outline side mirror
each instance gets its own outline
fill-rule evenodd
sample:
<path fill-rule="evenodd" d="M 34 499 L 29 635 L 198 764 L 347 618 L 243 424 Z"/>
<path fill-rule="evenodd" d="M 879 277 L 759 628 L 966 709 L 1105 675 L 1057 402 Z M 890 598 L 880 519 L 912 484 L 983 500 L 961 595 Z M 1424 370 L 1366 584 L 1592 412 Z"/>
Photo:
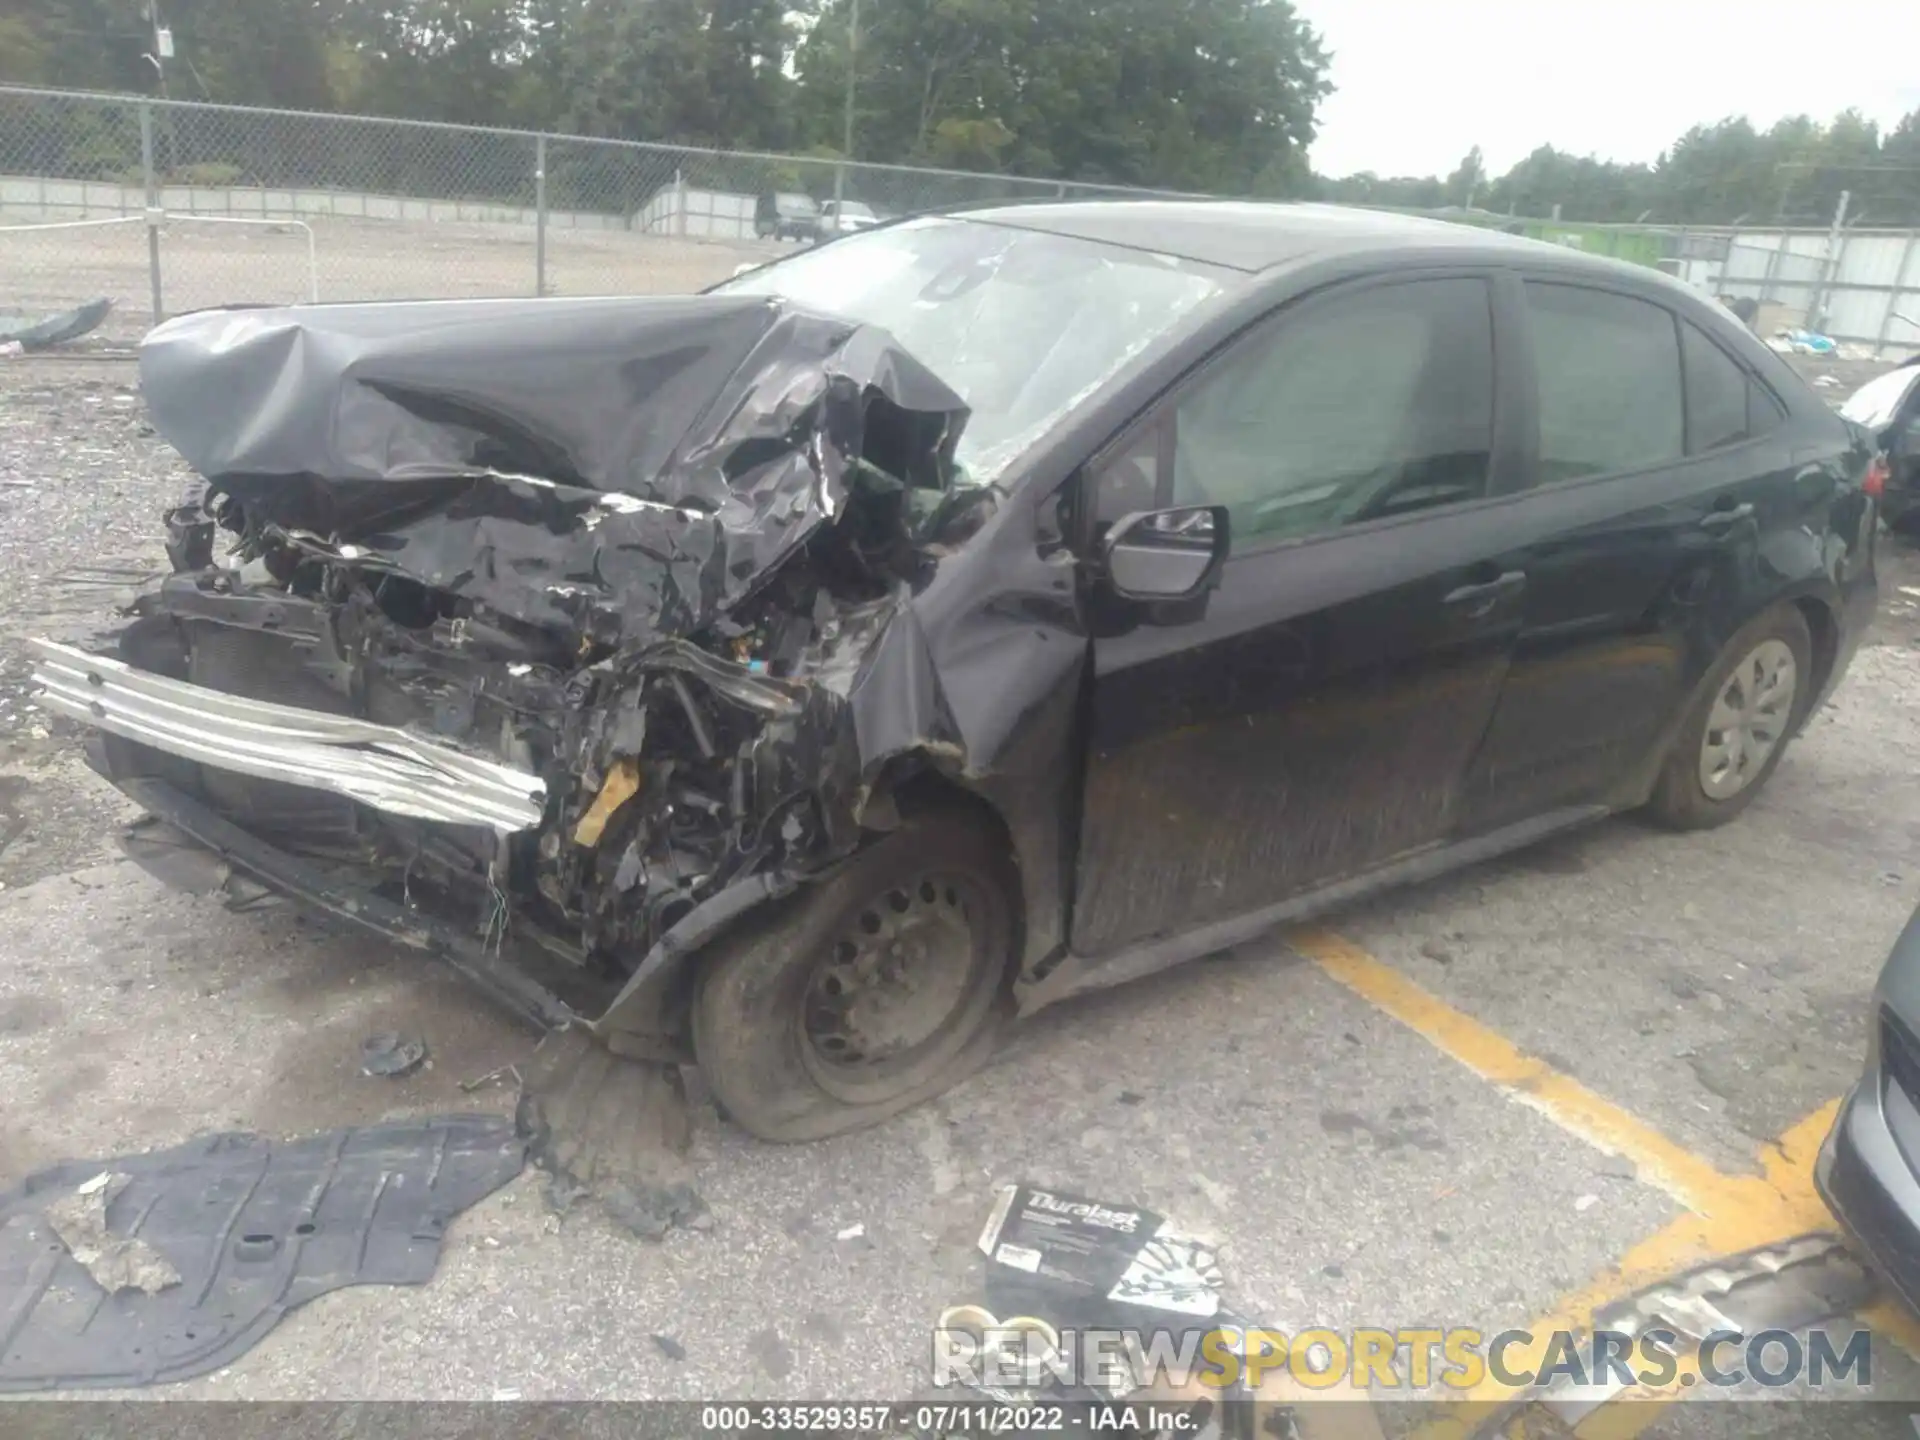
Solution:
<path fill-rule="evenodd" d="M 1229 515 L 1225 506 L 1190 506 L 1163 510 L 1129 513 L 1113 524 L 1102 542 L 1101 553 L 1110 587 L 1122 597 L 1141 600 L 1176 600 L 1196 594 L 1211 578 L 1228 551 Z"/>

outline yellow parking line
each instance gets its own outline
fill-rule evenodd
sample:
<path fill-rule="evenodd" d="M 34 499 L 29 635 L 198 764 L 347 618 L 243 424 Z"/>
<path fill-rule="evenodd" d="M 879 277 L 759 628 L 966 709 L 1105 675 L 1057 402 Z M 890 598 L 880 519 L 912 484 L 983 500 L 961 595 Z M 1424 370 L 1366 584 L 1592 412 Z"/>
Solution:
<path fill-rule="evenodd" d="M 1536 1369 L 1553 1332 L 1588 1330 L 1595 1310 L 1680 1271 L 1713 1259 L 1838 1226 L 1813 1188 L 1813 1164 L 1840 1102 L 1836 1099 L 1795 1124 L 1759 1153 L 1760 1176 L 1732 1176 L 1437 997 L 1352 943 L 1328 931 L 1290 934 L 1287 943 L 1339 983 L 1427 1039 L 1441 1052 L 1602 1150 L 1633 1160 L 1642 1179 L 1667 1193 L 1690 1211 L 1633 1246 L 1615 1263 L 1524 1328 L 1541 1339 L 1508 1352 L 1513 1369 Z M 1657 1396 L 1637 1391 L 1629 1403 L 1611 1402 L 1582 1423 L 1575 1432 L 1585 1440 L 1630 1440 L 1652 1424 L 1681 1392 L 1680 1381 Z M 1490 1378 L 1449 1412 L 1412 1432 L 1423 1440 L 1465 1437 L 1520 1393 Z M 1920 1356 L 1920 1324 L 1892 1304 L 1878 1304 L 1860 1313 L 1860 1323 Z"/>
<path fill-rule="evenodd" d="M 1500 1034 L 1445 1003 L 1350 942 L 1328 932 L 1314 931 L 1289 935 L 1287 943 L 1336 980 L 1427 1039 L 1447 1055 L 1602 1150 L 1632 1160 L 1645 1180 L 1691 1210 L 1703 1212 L 1725 1208 L 1731 1201 L 1726 1178 L 1709 1163 L 1535 1056 L 1530 1056 Z"/>

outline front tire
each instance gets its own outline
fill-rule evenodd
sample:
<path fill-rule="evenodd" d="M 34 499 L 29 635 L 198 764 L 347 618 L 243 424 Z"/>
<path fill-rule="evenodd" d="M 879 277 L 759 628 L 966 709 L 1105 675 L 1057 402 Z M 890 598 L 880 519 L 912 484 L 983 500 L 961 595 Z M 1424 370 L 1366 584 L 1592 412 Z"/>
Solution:
<path fill-rule="evenodd" d="M 1671 828 L 1685 830 L 1712 828 L 1732 820 L 1750 804 L 1774 772 L 1814 693 L 1811 637 L 1804 617 L 1789 603 L 1764 612 L 1730 639 L 1682 722 L 1648 804 L 1649 817 Z"/>
<path fill-rule="evenodd" d="M 1009 984 L 1019 936 L 1018 883 L 1003 833 L 970 807 L 948 806 L 921 811 L 853 857 L 839 872 L 727 939 L 703 962 L 691 1012 L 695 1057 L 725 1115 L 758 1138 L 780 1142 L 818 1139 L 871 1126 L 948 1089 L 984 1063 L 1012 1009 Z"/>

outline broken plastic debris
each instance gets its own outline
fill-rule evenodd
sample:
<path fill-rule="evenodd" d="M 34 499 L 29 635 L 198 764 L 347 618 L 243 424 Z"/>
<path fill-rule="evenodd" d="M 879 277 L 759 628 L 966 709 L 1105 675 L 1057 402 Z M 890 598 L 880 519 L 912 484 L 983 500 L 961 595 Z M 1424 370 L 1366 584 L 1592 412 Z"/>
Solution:
<path fill-rule="evenodd" d="M 581 816 L 576 825 L 573 838 L 577 845 L 590 848 L 597 845 L 609 820 L 640 789 L 640 773 L 638 759 L 627 755 L 615 761 L 593 803 Z"/>
<path fill-rule="evenodd" d="M 848 1241 L 863 1237 L 865 1233 L 864 1223 L 856 1223 L 837 1232 L 835 1237 L 837 1241 Z"/>
<path fill-rule="evenodd" d="M 0 1291 L 8 1308 L 8 1343 L 0 1349 L 0 1394 L 86 1387 L 123 1388 L 189 1379 L 233 1362 L 267 1334 L 283 1314 L 331 1290 L 358 1284 L 421 1285 L 433 1276 L 446 1230 L 454 1217 L 519 1174 L 526 1148 L 502 1117 L 455 1115 L 335 1131 L 287 1143 L 235 1132 L 206 1135 L 170 1150 L 59 1165 L 36 1173 L 0 1197 Z M 89 1274 L 61 1244 L 47 1216 L 49 1196 L 105 1202 L 109 1186 L 81 1198 L 75 1192 L 104 1172 L 129 1178 L 125 1190 L 103 1208 L 121 1228 L 163 1250 L 181 1277 L 158 1292 L 92 1295 Z M 76 1325 L 76 1299 L 86 1324 Z"/>
<path fill-rule="evenodd" d="M 406 1075 L 422 1064 L 428 1054 L 425 1042 L 416 1038 L 404 1037 L 396 1032 L 382 1032 L 366 1038 L 362 1047 L 362 1073 L 372 1077 L 394 1078 Z"/>
<path fill-rule="evenodd" d="M 132 1178 L 124 1174 L 104 1171 L 79 1185 L 72 1193 L 46 1206 L 46 1219 L 75 1261 L 110 1295 L 132 1289 L 151 1294 L 180 1283 L 181 1276 L 173 1264 L 141 1238 L 114 1236 L 107 1228 L 107 1209 Z"/>
<path fill-rule="evenodd" d="M 1828 336 L 1805 329 L 1781 329 L 1769 343 L 1771 348 L 1787 353 L 1808 354 L 1831 354 L 1837 350 L 1837 343 Z"/>
<path fill-rule="evenodd" d="M 707 1229 L 713 1224 L 710 1210 L 694 1189 L 684 1155 L 692 1138 L 683 1085 L 677 1066 L 615 1056 L 577 1028 L 550 1034 L 526 1069 L 515 1123 L 529 1141 L 535 1163 L 548 1173 L 547 1204 L 562 1217 L 581 1199 L 593 1195 L 611 1220 L 643 1238 L 661 1240 L 669 1228 Z"/>
<path fill-rule="evenodd" d="M 36 321 L 19 316 L 0 316 L 0 345 L 19 348 L 0 352 L 14 354 L 48 348 L 80 338 L 98 327 L 112 310 L 113 300 L 103 297 L 66 311 Z"/>
<path fill-rule="evenodd" d="M 617 1178 L 607 1183 L 600 1192 L 601 1206 L 610 1219 L 644 1239 L 659 1240 L 674 1226 L 697 1230 L 711 1229 L 711 1212 L 697 1192 L 686 1181 L 662 1185 Z"/>

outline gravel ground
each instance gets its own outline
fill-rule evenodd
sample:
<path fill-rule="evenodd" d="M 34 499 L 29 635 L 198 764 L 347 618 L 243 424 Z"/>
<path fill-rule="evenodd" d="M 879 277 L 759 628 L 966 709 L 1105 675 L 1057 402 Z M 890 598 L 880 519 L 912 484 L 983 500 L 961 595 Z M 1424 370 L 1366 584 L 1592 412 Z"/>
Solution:
<path fill-rule="evenodd" d="M 530 295 L 535 289 L 537 240 L 532 228 L 473 224 L 434 224 L 315 218 L 311 267 L 304 230 L 288 225 L 240 226 L 183 220 L 169 221 L 159 241 L 164 308 L 170 313 L 229 303 L 284 304 L 312 298 L 360 300 Z M 107 295 L 117 308 L 96 338 L 124 344 L 135 341 L 152 320 L 150 255 L 144 226 L 119 225 L 0 234 L 0 273 L 8 277 L 4 306 L 9 313 L 52 313 Z M 782 253 L 777 242 L 696 240 L 555 227 L 547 237 L 547 291 L 556 294 L 686 293 L 726 278 L 737 266 Z"/>
<path fill-rule="evenodd" d="M 132 594 L 141 577 L 165 568 L 158 517 L 165 508 L 194 489 L 193 474 L 145 424 L 130 363 L 18 359 L 0 361 L 0 841 L 0 884 L 15 886 L 104 857 L 112 822 L 132 812 L 114 790 L 99 783 L 80 761 L 74 726 L 26 706 L 30 662 L 23 641 L 38 633 L 80 642 L 110 620 L 112 606 Z"/>
<path fill-rule="evenodd" d="M 643 1246 L 586 1212 L 557 1221 L 527 1175 L 454 1226 L 438 1277 L 425 1289 L 342 1291 L 298 1312 L 235 1366 L 167 1393 L 220 1399 L 899 1396 L 917 1383 L 930 1316 L 963 1292 L 992 1185 L 1021 1177 L 1152 1206 L 1223 1242 L 1233 1302 L 1286 1327 L 1448 1322 L 1494 1329 L 1534 1316 L 1677 1214 L 1674 1203 L 1532 1108 L 1513 1103 L 1274 940 L 1059 1009 L 1026 1026 L 987 1072 L 941 1101 L 868 1134 L 796 1149 L 757 1145 L 722 1123 L 696 1092 L 695 1163 L 716 1227 Z M 525 1057 L 529 1043 L 435 966 L 280 912 L 240 914 L 156 885 L 111 848 L 123 804 L 81 769 L 70 733 L 23 707 L 24 635 L 86 636 L 124 582 L 160 564 L 156 517 L 190 479 L 143 425 L 129 367 L 20 359 L 0 368 L 0 881 L 0 1183 L 58 1159 L 152 1149 L 221 1127 L 294 1134 L 391 1115 L 507 1106 L 502 1090 L 458 1085 Z M 1331 923 L 1375 954 L 1729 1171 L 1751 1170 L 1757 1146 L 1843 1089 L 1859 1061 L 1866 988 L 1920 890 L 1920 728 L 1920 555 L 1885 547 L 1881 618 L 1848 683 L 1739 825 L 1682 838 L 1615 821 L 1531 853 L 1356 907 Z M 426 1036 L 433 1067 L 395 1083 L 358 1074 L 359 1040 L 387 1028 Z"/>

